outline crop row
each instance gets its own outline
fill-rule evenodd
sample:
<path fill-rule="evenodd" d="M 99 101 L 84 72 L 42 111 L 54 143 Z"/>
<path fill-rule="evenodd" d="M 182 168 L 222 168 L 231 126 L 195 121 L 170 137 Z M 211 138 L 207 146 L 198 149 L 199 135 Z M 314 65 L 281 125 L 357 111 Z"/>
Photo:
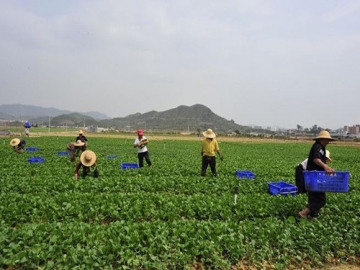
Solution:
<path fill-rule="evenodd" d="M 47 194 L 25 195 L 10 193 L 5 195 L 1 194 L 0 216 L 2 221 L 10 225 L 37 222 L 75 221 L 93 222 L 129 220 L 136 222 L 160 220 L 165 221 L 173 221 L 186 219 L 235 221 L 253 217 L 287 216 L 294 213 L 301 203 L 297 198 L 276 197 L 256 195 L 239 196 L 235 205 L 232 196 L 211 196 L 198 194 L 190 196 L 143 193 L 127 194 L 106 193 L 102 194 L 90 193 L 83 194 L 75 193 L 65 193 L 53 196 L 47 196 Z"/>
<path fill-rule="evenodd" d="M 355 228 L 359 226 L 359 219 L 346 219 L 347 226 L 338 229 L 334 223 L 325 226 L 320 223 L 294 223 L 291 219 L 281 223 L 277 218 L 266 218 L 257 223 L 249 220 L 245 220 L 239 223 L 218 221 L 179 221 L 165 222 L 159 221 L 134 223 L 130 221 L 120 221 L 105 225 L 100 225 L 76 222 L 31 223 L 15 228 L 0 226 L 0 246 L 2 253 L 0 260 L 0 265 L 17 265 L 25 268 L 43 266 L 61 268 L 71 268 L 77 266 L 82 268 L 95 267 L 106 268 L 124 266 L 152 269 L 181 268 L 192 265 L 197 262 L 214 267 L 228 267 L 242 260 L 247 260 L 259 265 L 265 262 L 283 265 L 295 260 L 299 263 L 316 260 L 324 260 L 328 257 L 344 258 L 344 254 L 358 256 L 360 245 L 359 233 Z M 324 231 L 320 235 L 319 230 Z"/>

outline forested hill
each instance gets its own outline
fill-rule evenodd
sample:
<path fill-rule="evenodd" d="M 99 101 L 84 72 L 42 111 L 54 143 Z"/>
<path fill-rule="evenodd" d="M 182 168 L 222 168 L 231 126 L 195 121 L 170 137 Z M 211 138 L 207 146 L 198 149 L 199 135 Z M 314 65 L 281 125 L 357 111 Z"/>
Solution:
<path fill-rule="evenodd" d="M 121 129 L 134 129 L 141 128 L 157 130 L 189 131 L 206 130 L 208 127 L 218 131 L 230 131 L 241 130 L 242 126 L 236 123 L 232 120 L 228 120 L 219 116 L 213 112 L 206 106 L 200 104 L 196 104 L 191 106 L 186 106 L 182 105 L 175 108 L 160 112 L 155 111 L 151 111 L 142 114 L 140 113 L 129 115 L 125 117 L 121 117 L 99 121 L 104 126 L 115 126 Z"/>

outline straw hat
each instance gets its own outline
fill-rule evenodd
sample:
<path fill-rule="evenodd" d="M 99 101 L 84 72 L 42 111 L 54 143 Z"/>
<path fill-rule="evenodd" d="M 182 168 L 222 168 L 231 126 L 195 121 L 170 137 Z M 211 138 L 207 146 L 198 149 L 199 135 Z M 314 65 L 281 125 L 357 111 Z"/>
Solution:
<path fill-rule="evenodd" d="M 208 129 L 202 133 L 203 136 L 207 138 L 215 138 L 216 136 L 212 129 Z"/>
<path fill-rule="evenodd" d="M 332 161 L 332 159 L 330 157 L 330 151 L 326 150 L 326 157 L 331 163 Z"/>
<path fill-rule="evenodd" d="M 80 134 L 82 135 L 83 134 L 83 130 L 80 130 L 79 133 Z"/>
<path fill-rule="evenodd" d="M 15 146 L 19 145 L 20 141 L 20 139 L 16 138 L 15 138 L 10 141 L 10 145 L 14 147 Z"/>
<path fill-rule="evenodd" d="M 87 150 L 83 152 L 80 157 L 80 160 L 83 165 L 89 167 L 93 165 L 96 161 L 96 155 L 93 151 L 89 150 Z"/>
<path fill-rule="evenodd" d="M 323 131 L 320 131 L 318 135 L 316 135 L 318 136 L 313 139 L 315 140 L 322 139 L 326 139 L 332 141 L 336 140 L 331 137 L 329 132 L 325 130 L 321 130 Z"/>
<path fill-rule="evenodd" d="M 85 143 L 80 140 L 77 140 L 74 144 L 74 146 L 83 146 Z"/>

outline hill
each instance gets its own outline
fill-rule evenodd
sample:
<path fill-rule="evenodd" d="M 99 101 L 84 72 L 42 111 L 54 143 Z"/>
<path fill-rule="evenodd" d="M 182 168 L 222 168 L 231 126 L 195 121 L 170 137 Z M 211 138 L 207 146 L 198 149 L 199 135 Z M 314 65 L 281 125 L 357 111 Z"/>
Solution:
<path fill-rule="evenodd" d="M 10 121 L 15 120 L 15 117 L 11 115 L 1 112 L 0 113 L 0 120 L 5 120 Z"/>
<path fill-rule="evenodd" d="M 78 113 L 69 113 L 71 114 L 66 114 L 57 116 L 51 119 L 51 121 L 52 125 L 59 126 L 85 126 L 83 125 L 90 126 L 96 126 L 98 125 L 98 121 L 91 117 Z"/>
<path fill-rule="evenodd" d="M 39 106 L 28 105 L 18 104 L 8 104 L 6 105 L 0 105 L 0 119 L 7 120 L 31 120 L 35 122 L 42 122 L 44 118 L 55 117 L 60 115 L 74 113 L 67 110 L 62 110 L 54 108 L 47 108 Z M 82 114 L 99 120 L 106 119 L 110 119 L 107 115 L 97 112 L 92 111 L 88 112 L 80 113 Z M 13 119 L 6 118 L 2 114 L 9 115 Z M 38 118 L 42 120 L 39 121 Z"/>
<path fill-rule="evenodd" d="M 220 131 L 225 132 L 239 130 L 243 129 L 244 127 L 235 123 L 234 121 L 226 119 L 217 115 L 204 105 L 198 104 L 191 106 L 187 106 L 181 105 L 176 108 L 167 110 L 162 112 L 152 111 L 143 114 L 139 113 L 134 114 L 123 117 L 114 118 L 110 120 L 105 120 L 99 121 L 99 125 L 107 127 L 115 127 L 120 130 L 134 130 L 140 128 L 150 130 L 165 130 L 178 132 L 185 131 L 189 131 L 191 132 L 204 130 L 208 128 L 212 128 L 216 131 Z"/>

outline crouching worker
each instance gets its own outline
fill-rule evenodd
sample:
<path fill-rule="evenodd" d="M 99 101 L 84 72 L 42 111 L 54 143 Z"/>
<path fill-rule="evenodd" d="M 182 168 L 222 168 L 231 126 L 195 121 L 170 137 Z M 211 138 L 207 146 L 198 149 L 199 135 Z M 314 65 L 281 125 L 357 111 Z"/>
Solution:
<path fill-rule="evenodd" d="M 82 178 L 84 178 L 88 175 L 93 174 L 93 178 L 98 178 L 99 174 L 98 170 L 96 166 L 97 162 L 97 158 L 95 153 L 91 150 L 87 150 L 82 153 L 80 157 L 80 161 L 77 165 L 74 173 L 75 179 L 76 181 L 78 178 L 78 174 L 81 167 L 82 167 Z"/>
<path fill-rule="evenodd" d="M 68 144 L 67 149 L 67 151 L 69 155 L 71 161 L 74 162 L 76 158 L 82 150 L 82 148 L 85 144 L 85 143 L 79 140 L 75 141 L 77 142 L 72 142 Z"/>
<path fill-rule="evenodd" d="M 21 139 L 15 138 L 10 141 L 10 144 L 15 152 L 19 153 L 23 153 L 25 146 L 26 143 L 24 139 Z"/>

